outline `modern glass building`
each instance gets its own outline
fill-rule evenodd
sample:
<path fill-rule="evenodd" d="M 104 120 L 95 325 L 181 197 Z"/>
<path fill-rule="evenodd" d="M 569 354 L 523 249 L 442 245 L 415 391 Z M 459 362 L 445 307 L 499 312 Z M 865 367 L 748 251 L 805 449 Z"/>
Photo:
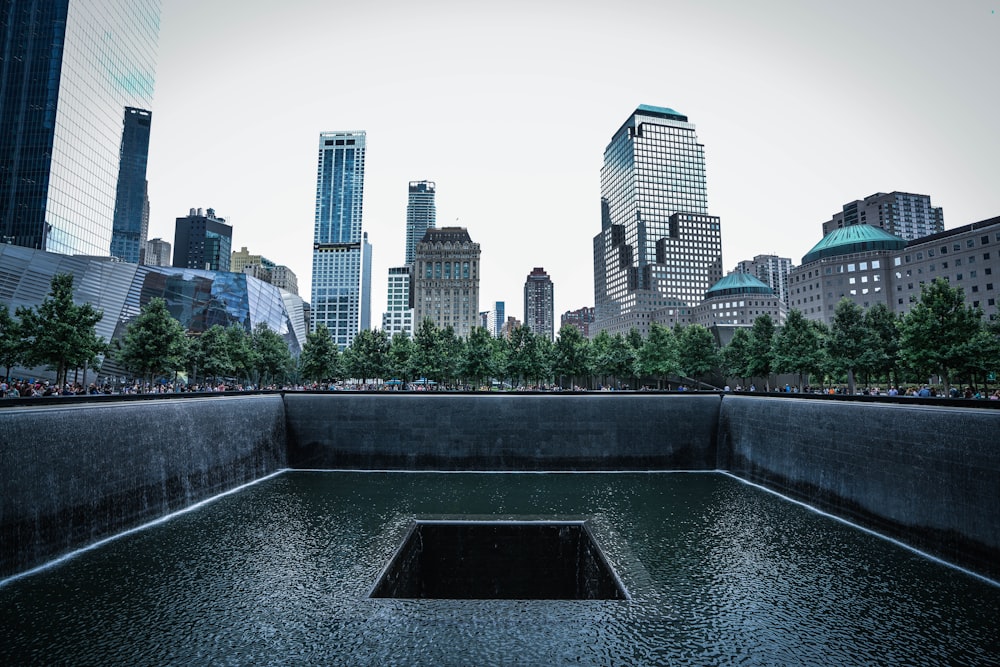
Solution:
<path fill-rule="evenodd" d="M 405 263 L 411 266 L 414 261 L 416 244 L 422 240 L 427 229 L 432 229 L 436 227 L 435 183 L 430 181 L 411 181 L 408 188 L 408 199 L 406 217 L 406 244 Z"/>
<path fill-rule="evenodd" d="M 387 308 L 382 317 L 382 329 L 391 337 L 397 334 L 404 333 L 412 337 L 414 333 L 413 320 L 413 310 L 410 304 L 410 266 L 389 267 L 387 278 L 387 293 L 386 298 Z"/>
<path fill-rule="evenodd" d="M 149 109 L 152 105 L 160 8 L 160 0 L 6 0 L 0 7 L 0 235 L 1 242 L 66 254 L 108 255 L 111 243 L 122 138 L 122 115 L 126 107 Z"/>
<path fill-rule="evenodd" d="M 680 313 L 700 302 L 707 289 L 722 277 L 720 218 L 708 214 L 704 151 L 688 118 L 672 109 L 640 105 L 617 131 L 606 149 L 601 174 L 601 232 L 594 238 L 595 316 L 594 333 L 603 330 L 625 333 L 634 326 L 644 335 L 659 313 Z"/>
<path fill-rule="evenodd" d="M 550 277 L 542 267 L 535 267 L 527 277 L 524 287 L 524 324 L 529 327 L 533 332 L 550 340 L 554 340 L 554 287 Z"/>
<path fill-rule="evenodd" d="M 138 263 L 142 261 L 148 234 L 149 210 L 146 175 L 151 124 L 151 111 L 126 106 L 124 116 L 110 255 L 126 262 Z"/>
<path fill-rule="evenodd" d="M 176 218 L 173 264 L 174 267 L 201 269 L 217 271 L 229 271 L 232 257 L 232 229 L 223 218 L 216 217 L 215 210 L 211 208 L 204 210 L 191 208 L 188 216 Z"/>
<path fill-rule="evenodd" d="M 311 295 L 312 327 L 323 324 L 328 328 L 335 343 L 342 349 L 349 346 L 360 329 L 370 329 L 371 248 L 362 229 L 363 198 L 366 144 L 365 131 L 321 132 L 319 139 Z"/>
<path fill-rule="evenodd" d="M 305 341 L 307 328 L 303 299 L 267 283 L 240 273 L 140 265 L 99 258 L 56 254 L 0 243 L 0 304 L 6 304 L 13 313 L 19 306 L 36 307 L 50 291 L 52 277 L 57 274 L 72 274 L 74 278 L 74 302 L 86 302 L 103 311 L 103 317 L 96 327 L 96 333 L 108 342 L 121 337 L 129 323 L 140 313 L 140 309 L 154 297 L 165 298 L 171 314 L 191 333 L 201 333 L 217 324 L 224 326 L 239 325 L 249 332 L 264 324 L 283 337 L 293 355 L 298 355 Z M 109 357 L 101 368 L 102 375 L 126 375 Z"/>

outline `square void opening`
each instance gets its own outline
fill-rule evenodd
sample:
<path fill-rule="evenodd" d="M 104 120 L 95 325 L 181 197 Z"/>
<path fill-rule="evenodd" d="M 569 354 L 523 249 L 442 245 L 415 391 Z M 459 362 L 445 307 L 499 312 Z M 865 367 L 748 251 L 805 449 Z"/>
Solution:
<path fill-rule="evenodd" d="M 563 600 L 628 599 L 627 593 L 611 568 L 584 521 L 415 521 L 371 593 L 372 598 L 458 599 L 558 599 Z"/>

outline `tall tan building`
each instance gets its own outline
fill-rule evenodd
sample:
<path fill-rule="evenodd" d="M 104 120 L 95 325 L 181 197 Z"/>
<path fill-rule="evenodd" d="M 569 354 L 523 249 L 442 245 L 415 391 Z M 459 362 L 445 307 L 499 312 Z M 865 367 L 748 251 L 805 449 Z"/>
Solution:
<path fill-rule="evenodd" d="M 414 315 L 414 327 L 417 331 L 424 320 L 428 319 L 441 329 L 451 325 L 458 336 L 467 337 L 478 323 L 479 307 L 479 273 L 480 245 L 471 241 L 467 229 L 459 227 L 445 227 L 438 229 L 428 229 L 416 247 L 414 257 L 414 270 L 412 280 Z"/>

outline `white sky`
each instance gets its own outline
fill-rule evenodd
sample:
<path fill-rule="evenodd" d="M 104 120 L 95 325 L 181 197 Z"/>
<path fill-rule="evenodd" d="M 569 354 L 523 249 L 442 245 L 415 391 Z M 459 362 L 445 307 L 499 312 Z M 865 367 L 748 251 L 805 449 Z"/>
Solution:
<path fill-rule="evenodd" d="M 523 319 L 523 284 L 532 267 L 543 266 L 555 284 L 555 315 L 594 303 L 592 239 L 599 231 L 599 172 L 609 138 L 640 103 L 670 107 L 688 116 L 706 150 L 709 212 L 722 220 L 724 268 L 766 252 L 791 257 L 795 264 L 822 236 L 821 224 L 847 202 L 876 192 L 897 190 L 929 194 L 950 229 L 1000 214 L 1000 0 L 553 0 L 508 0 L 486 4 L 469 0 L 164 0 L 148 172 L 151 207 L 150 235 L 173 242 L 174 219 L 194 207 L 211 207 L 233 224 L 233 247 L 245 247 L 297 272 L 301 295 L 309 301 L 318 132 L 333 130 L 367 130 L 364 227 L 374 248 L 372 323 L 379 326 L 385 305 L 386 268 L 403 264 L 407 182 L 427 179 L 437 182 L 437 225 L 463 225 L 482 249 L 480 311 L 504 300 L 508 314 Z"/>

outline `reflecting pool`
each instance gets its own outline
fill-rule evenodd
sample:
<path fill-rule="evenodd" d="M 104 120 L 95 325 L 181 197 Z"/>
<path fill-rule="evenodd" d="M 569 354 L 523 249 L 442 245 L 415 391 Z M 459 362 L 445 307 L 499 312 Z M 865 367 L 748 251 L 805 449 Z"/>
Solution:
<path fill-rule="evenodd" d="M 0 663 L 5 664 L 407 665 L 830 664 L 982 665 L 1000 661 L 1000 588 L 720 473 L 519 474 L 449 473 L 288 472 L 0 587 Z M 414 519 L 586 520 L 631 600 L 512 600 L 372 599 L 368 594 Z"/>

